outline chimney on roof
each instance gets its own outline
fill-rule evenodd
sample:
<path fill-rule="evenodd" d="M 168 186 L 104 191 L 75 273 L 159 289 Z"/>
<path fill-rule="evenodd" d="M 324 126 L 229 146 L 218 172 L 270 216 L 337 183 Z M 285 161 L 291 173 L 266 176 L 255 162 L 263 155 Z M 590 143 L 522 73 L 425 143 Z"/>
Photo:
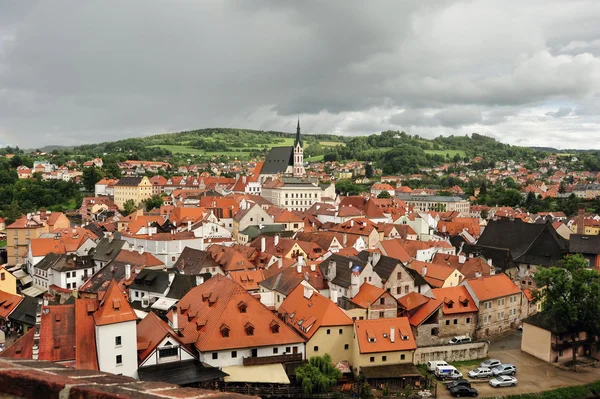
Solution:
<path fill-rule="evenodd" d="M 314 263 L 313 262 L 310 266 L 310 270 L 314 272 L 315 270 L 316 272 L 316 264 Z"/>
<path fill-rule="evenodd" d="M 422 276 L 426 276 L 427 272 L 427 268 L 425 265 L 422 269 Z"/>
<path fill-rule="evenodd" d="M 302 266 L 306 265 L 305 264 L 304 257 L 301 255 L 299 255 L 298 258 L 298 264 L 300 264 Z"/>
<path fill-rule="evenodd" d="M 138 249 L 138 252 L 141 256 L 144 252 L 144 247 L 140 245 Z"/>
<path fill-rule="evenodd" d="M 187 225 L 187 231 L 191 231 L 192 223 L 190 220 L 188 220 Z"/>
<path fill-rule="evenodd" d="M 313 290 L 310 287 L 304 286 L 304 298 L 309 299 L 311 298 L 313 294 Z"/>
<path fill-rule="evenodd" d="M 175 273 L 173 272 L 169 272 L 168 276 L 169 282 L 170 285 L 173 281 L 175 277 Z"/>
<path fill-rule="evenodd" d="M 350 221 L 350 228 L 353 228 L 354 226 L 354 221 L 352 218 Z"/>
<path fill-rule="evenodd" d="M 130 264 L 126 264 L 125 267 L 125 276 L 126 280 L 129 280 L 131 277 L 131 266 Z"/>
<path fill-rule="evenodd" d="M 466 260 L 466 256 L 462 253 L 459 253 L 458 258 L 459 265 L 460 264 L 464 264 Z"/>
<path fill-rule="evenodd" d="M 353 262 L 351 261 L 349 261 L 349 269 L 352 269 L 353 267 Z"/>
<path fill-rule="evenodd" d="M 261 238 L 261 252 L 266 252 L 266 238 L 267 237 L 263 236 Z"/>
<path fill-rule="evenodd" d="M 281 257 L 279 258 L 278 259 L 278 268 L 282 268 L 283 266 L 283 258 Z"/>
<path fill-rule="evenodd" d="M 199 275 L 197 275 L 195 276 L 196 286 L 203 284 L 204 280 L 203 276 Z"/>
<path fill-rule="evenodd" d="M 178 311 L 176 307 L 173 307 L 172 310 L 172 328 L 176 333 L 178 330 Z"/>
<path fill-rule="evenodd" d="M 300 274 L 302 273 L 302 265 L 298 262 L 296 266 L 297 270 L 297 273 Z"/>
<path fill-rule="evenodd" d="M 577 234 L 582 235 L 585 233 L 585 225 L 584 227 L 585 219 L 585 210 L 583 207 L 578 209 L 577 222 Z"/>
<path fill-rule="evenodd" d="M 338 296 L 338 292 L 335 290 L 330 290 L 330 297 L 331 301 L 337 304 Z"/>
<path fill-rule="evenodd" d="M 396 328 L 392 327 L 390 329 L 390 333 L 389 337 L 392 344 L 393 343 L 395 342 L 395 329 Z"/>
<path fill-rule="evenodd" d="M 372 266 L 376 266 L 381 258 L 381 253 L 379 252 L 373 252 L 372 255 L 373 259 Z"/>
<path fill-rule="evenodd" d="M 276 247 L 279 243 L 279 236 L 278 234 L 274 236 L 274 244 Z"/>
<path fill-rule="evenodd" d="M 343 242 L 342 244 L 344 248 L 346 247 L 347 243 L 347 233 L 343 233 Z"/>

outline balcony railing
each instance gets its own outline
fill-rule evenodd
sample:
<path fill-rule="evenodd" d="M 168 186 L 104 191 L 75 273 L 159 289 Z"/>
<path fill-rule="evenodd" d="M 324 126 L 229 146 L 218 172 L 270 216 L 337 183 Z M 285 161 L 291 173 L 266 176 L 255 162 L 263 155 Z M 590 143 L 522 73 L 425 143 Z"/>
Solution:
<path fill-rule="evenodd" d="M 246 366 L 260 365 L 280 363 L 290 362 L 297 361 L 301 361 L 303 356 L 300 352 L 295 354 L 288 354 L 278 355 L 259 357 L 247 357 L 243 358 L 243 365 Z"/>

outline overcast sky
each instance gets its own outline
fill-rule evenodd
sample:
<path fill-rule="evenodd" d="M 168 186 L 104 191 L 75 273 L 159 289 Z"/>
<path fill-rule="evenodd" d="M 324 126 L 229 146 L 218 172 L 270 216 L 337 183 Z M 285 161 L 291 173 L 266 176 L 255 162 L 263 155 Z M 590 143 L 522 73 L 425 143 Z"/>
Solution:
<path fill-rule="evenodd" d="M 600 0 L 383 1 L 345 0 L 310 1 L 258 0 L 64 0 L 0 0 L 0 145 L 18 145 L 29 148 L 52 144 L 79 144 L 205 127 L 232 127 L 294 131 L 297 111 L 305 133 L 369 134 L 391 129 L 427 137 L 478 132 L 512 144 L 553 146 L 561 148 L 600 148 Z"/>

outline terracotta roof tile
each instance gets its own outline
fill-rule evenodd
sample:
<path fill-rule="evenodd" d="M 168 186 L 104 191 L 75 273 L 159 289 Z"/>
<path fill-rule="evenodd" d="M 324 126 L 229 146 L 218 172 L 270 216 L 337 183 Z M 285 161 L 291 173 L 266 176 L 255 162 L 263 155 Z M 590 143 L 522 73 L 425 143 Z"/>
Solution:
<path fill-rule="evenodd" d="M 0 318 L 7 319 L 9 315 L 10 315 L 23 299 L 23 296 L 11 294 L 7 292 L 0 291 Z"/>
<path fill-rule="evenodd" d="M 98 310 L 93 314 L 94 321 L 97 326 L 105 325 L 137 320 L 137 316 L 129 303 L 123 294 L 117 282 L 113 279 L 110 283 L 99 305 Z"/>
<path fill-rule="evenodd" d="M 305 295 L 305 287 L 299 284 L 286 298 L 280 306 L 278 311 L 281 316 L 298 331 L 310 339 L 319 328 L 323 326 L 333 326 L 352 325 L 353 321 L 345 312 L 329 299 L 315 291 L 309 289 L 310 295 L 309 299 Z"/>
<path fill-rule="evenodd" d="M 92 370 L 98 370 L 98 364 L 93 313 L 97 308 L 99 302 L 94 299 L 75 299 L 75 364 L 77 369 Z"/>
<path fill-rule="evenodd" d="M 425 321 L 442 306 L 442 301 L 438 300 L 439 299 L 428 298 L 428 301 L 414 312 L 410 318 L 410 324 L 414 326 L 418 326 Z"/>
<path fill-rule="evenodd" d="M 397 318 L 386 318 L 356 321 L 355 327 L 356 331 L 356 338 L 358 342 L 360 353 L 370 353 L 400 351 L 407 351 L 416 349 L 416 344 L 408 318 L 403 317 Z M 394 338 L 392 343 L 391 334 L 393 328 Z"/>
<path fill-rule="evenodd" d="M 386 291 L 382 288 L 376 287 L 368 283 L 363 283 L 360 287 L 358 294 L 351 299 L 350 301 L 359 306 L 363 308 L 367 308 L 371 305 L 375 303 Z"/>
<path fill-rule="evenodd" d="M 468 280 L 465 284 L 468 284 L 472 289 L 478 300 L 483 301 L 489 300 L 515 294 L 521 293 L 521 290 L 509 277 L 504 274 L 495 274 L 495 275 Z"/>
<path fill-rule="evenodd" d="M 44 360 L 56 362 L 72 360 L 76 359 L 75 347 L 76 343 L 75 334 L 75 312 L 74 305 L 54 305 L 42 307 L 42 311 L 40 329 L 39 354 L 39 360 Z"/>
<path fill-rule="evenodd" d="M 455 314 L 477 312 L 479 311 L 473 299 L 465 286 L 459 286 L 455 287 L 450 287 L 433 289 L 432 292 L 436 299 L 443 301 L 444 304 L 443 309 L 443 314 Z"/>

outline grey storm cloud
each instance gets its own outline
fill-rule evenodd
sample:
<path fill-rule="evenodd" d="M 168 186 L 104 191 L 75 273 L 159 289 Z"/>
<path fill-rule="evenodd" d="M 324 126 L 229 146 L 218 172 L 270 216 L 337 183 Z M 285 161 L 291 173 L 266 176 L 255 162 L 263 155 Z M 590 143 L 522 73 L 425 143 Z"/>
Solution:
<path fill-rule="evenodd" d="M 560 0 L 505 1 L 503 8 L 488 0 L 459 1 L 439 0 L 424 2 L 386 0 L 374 3 L 355 0 L 306 1 L 276 0 L 145 0 L 39 1 L 0 1 L 0 145 L 15 144 L 34 148 L 48 144 L 76 144 L 139 136 L 160 132 L 219 126 L 293 131 L 296 112 L 300 112 L 305 132 L 367 134 L 393 128 L 429 137 L 478 131 L 513 143 L 589 147 L 590 129 L 600 132 L 600 117 L 593 111 L 600 108 L 600 8 L 595 0 L 574 0 L 567 8 Z"/>

